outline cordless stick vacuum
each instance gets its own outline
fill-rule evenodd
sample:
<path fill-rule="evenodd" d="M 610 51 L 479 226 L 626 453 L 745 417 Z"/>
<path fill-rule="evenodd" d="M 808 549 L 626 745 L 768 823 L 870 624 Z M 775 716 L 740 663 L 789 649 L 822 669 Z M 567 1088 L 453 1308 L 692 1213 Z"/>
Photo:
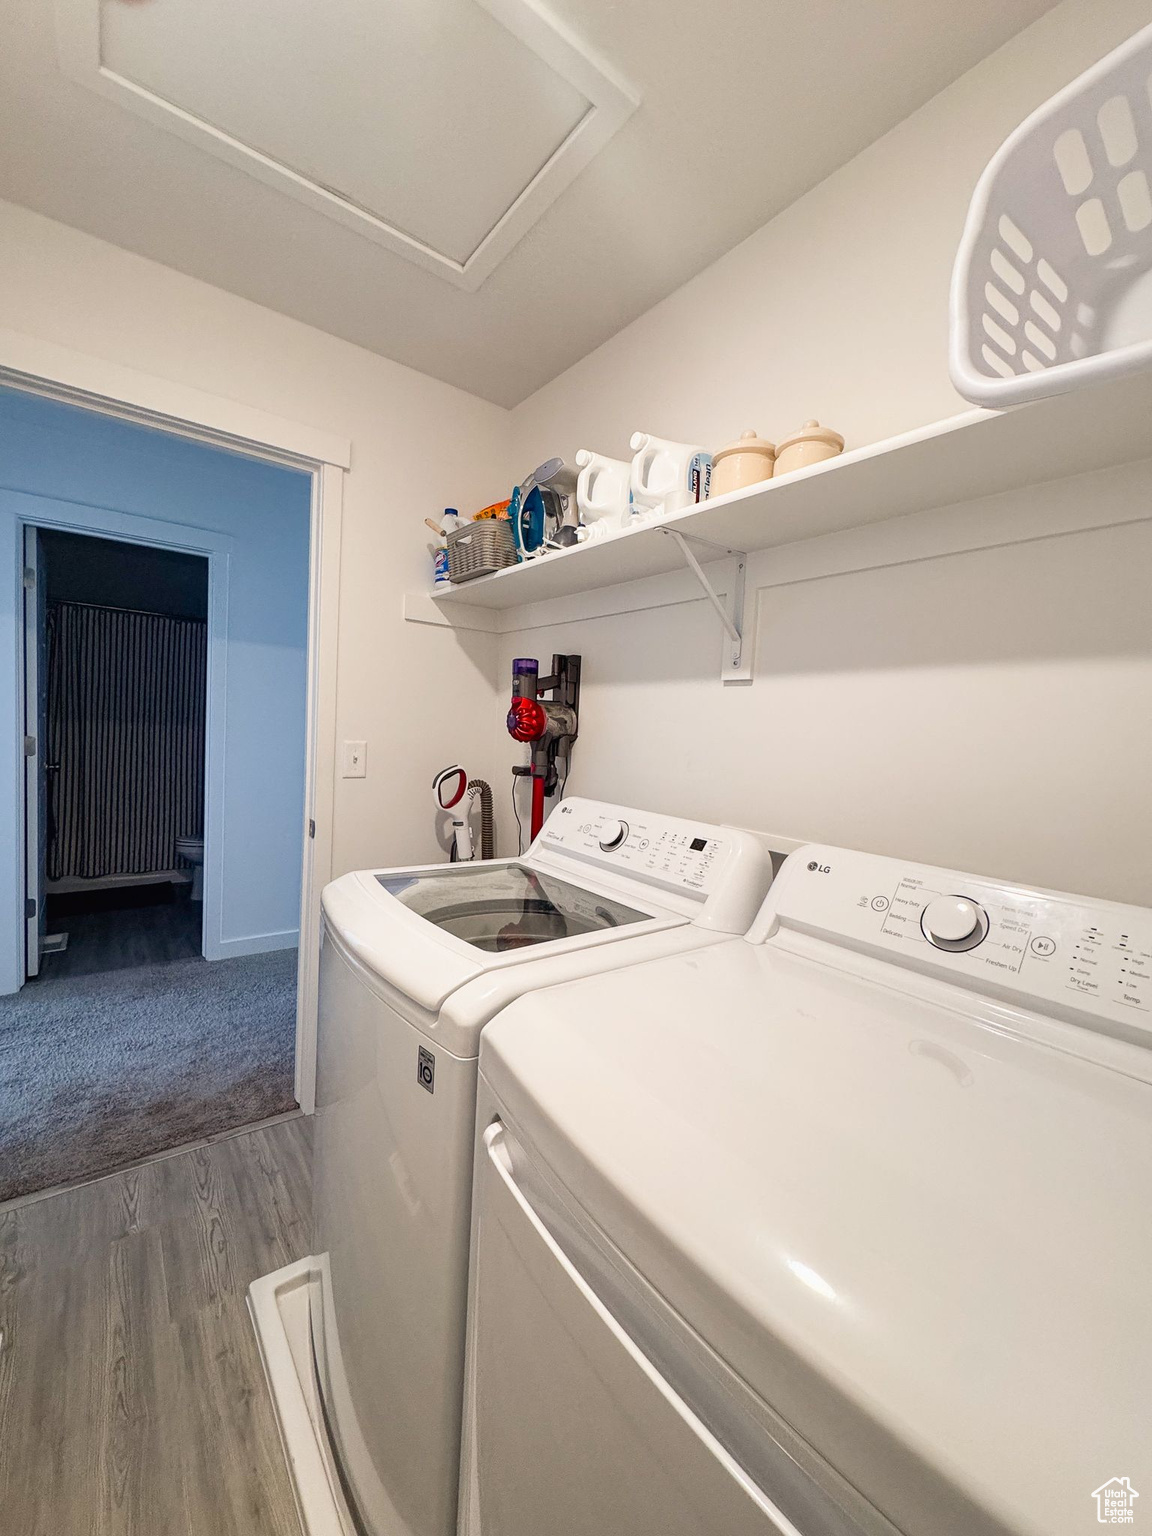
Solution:
<path fill-rule="evenodd" d="M 531 745 L 530 764 L 513 766 L 513 775 L 532 777 L 530 840 L 537 838 L 543 823 L 545 798 L 555 793 L 559 779 L 556 760 L 563 755 L 566 765 L 565 778 L 572 744 L 577 737 L 581 659 L 579 655 L 554 655 L 551 674 L 542 678 L 538 674 L 539 661 L 532 658 L 514 659 L 512 666 L 512 697 L 507 719 L 507 729 L 514 740 Z M 551 693 L 551 699 L 541 699 L 541 693 Z"/>

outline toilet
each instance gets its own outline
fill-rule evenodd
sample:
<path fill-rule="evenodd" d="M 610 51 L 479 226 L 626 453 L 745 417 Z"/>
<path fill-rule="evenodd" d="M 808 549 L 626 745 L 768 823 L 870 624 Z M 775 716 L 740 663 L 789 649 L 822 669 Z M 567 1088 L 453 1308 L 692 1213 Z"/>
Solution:
<path fill-rule="evenodd" d="M 202 837 L 176 837 L 175 842 L 176 856 L 193 866 L 193 873 L 191 893 L 191 901 L 203 901 L 203 877 L 204 841 Z"/>

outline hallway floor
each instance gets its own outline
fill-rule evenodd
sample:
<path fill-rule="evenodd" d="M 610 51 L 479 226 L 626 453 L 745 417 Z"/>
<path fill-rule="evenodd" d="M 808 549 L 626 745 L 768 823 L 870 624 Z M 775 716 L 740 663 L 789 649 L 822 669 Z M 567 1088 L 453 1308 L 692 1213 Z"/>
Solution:
<path fill-rule="evenodd" d="M 50 980 L 201 957 L 203 906 L 189 899 L 189 885 L 175 886 L 167 883 L 91 893 L 49 894 L 47 906 L 48 932 L 69 934 L 66 950 L 43 957 L 42 980 Z"/>
<path fill-rule="evenodd" d="M 69 951 L 47 959 L 43 973 L 14 996 L 0 998 L 0 1201 L 114 1171 L 160 1151 L 258 1122 L 293 1109 L 297 951 L 285 950 L 209 963 L 199 956 L 199 909 L 186 902 L 69 917 Z M 120 919 L 118 938 L 109 937 Z"/>
<path fill-rule="evenodd" d="M 245 1298 L 249 1281 L 310 1252 L 310 1120 L 297 1117 L 159 1160 L 79 1188 L 0 1211 L 0 1527 L 19 1536 L 300 1536 L 293 1497 Z"/>

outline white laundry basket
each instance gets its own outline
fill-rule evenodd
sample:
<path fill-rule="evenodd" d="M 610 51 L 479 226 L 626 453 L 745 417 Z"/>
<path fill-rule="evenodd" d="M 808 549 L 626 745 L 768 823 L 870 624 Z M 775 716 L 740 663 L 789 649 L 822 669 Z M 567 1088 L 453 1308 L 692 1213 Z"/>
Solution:
<path fill-rule="evenodd" d="M 1031 115 L 1006 141 L 984 171 L 974 195 L 957 257 L 952 283 L 950 366 L 953 382 L 961 394 L 978 405 L 1000 408 L 1152 367 L 1152 28 L 1148 26 Z"/>

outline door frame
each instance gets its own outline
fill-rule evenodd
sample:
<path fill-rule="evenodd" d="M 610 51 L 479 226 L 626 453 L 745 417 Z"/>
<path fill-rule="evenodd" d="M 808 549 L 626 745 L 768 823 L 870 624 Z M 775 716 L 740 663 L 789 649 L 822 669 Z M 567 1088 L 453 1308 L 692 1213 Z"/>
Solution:
<path fill-rule="evenodd" d="M 24 895 L 33 901 L 32 911 L 25 910 L 25 967 L 28 977 L 39 975 L 42 941 L 45 931 L 45 866 L 46 828 L 45 757 L 47 748 L 43 704 L 46 686 L 43 663 L 46 651 L 44 587 L 41 565 L 38 529 L 29 523 L 20 525 L 20 554 L 23 587 L 22 706 L 24 741 Z"/>
<path fill-rule="evenodd" d="M 336 753 L 336 701 L 339 584 L 344 478 L 351 464 L 351 444 L 347 439 L 202 391 L 0 327 L 0 383 L 216 447 L 304 471 L 311 478 L 306 712 L 305 782 L 294 1092 L 303 1111 L 314 1112 L 321 890 L 331 877 Z M 17 847 L 25 846 L 23 792 L 23 731 L 12 744 L 19 747 L 19 760 L 12 763 Z M 19 948 L 19 976 L 24 978 L 22 922 L 10 935 L 0 935 L 0 976 L 4 969 L 3 950 Z M 18 912 L 23 906 L 23 860 L 19 861 Z"/>

